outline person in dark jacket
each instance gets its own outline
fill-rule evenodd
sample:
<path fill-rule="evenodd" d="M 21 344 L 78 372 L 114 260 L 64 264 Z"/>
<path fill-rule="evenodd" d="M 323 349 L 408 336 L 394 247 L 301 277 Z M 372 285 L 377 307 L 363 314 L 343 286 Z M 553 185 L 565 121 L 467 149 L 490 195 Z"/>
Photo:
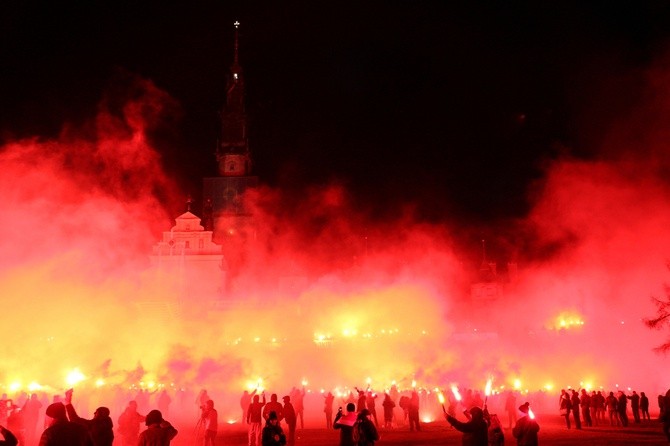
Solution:
<path fill-rule="evenodd" d="M 342 409 L 340 406 L 334 421 L 333 427 L 340 430 L 340 441 L 339 446 L 355 446 L 353 435 L 354 425 L 357 419 L 356 412 L 356 405 L 353 403 L 348 403 L 346 407 L 346 414 L 342 413 Z"/>
<path fill-rule="evenodd" d="M 295 410 L 290 400 L 290 396 L 287 395 L 283 397 L 284 406 L 283 409 L 284 418 L 288 428 L 287 443 L 288 446 L 293 446 L 295 443 L 295 433 L 297 421 Z"/>
<path fill-rule="evenodd" d="M 280 425 L 279 420 L 277 414 L 272 410 L 268 415 L 267 419 L 266 424 L 262 431 L 262 446 L 279 446 L 286 445 L 286 438 Z"/>
<path fill-rule="evenodd" d="M 537 422 L 529 416 L 529 404 L 527 401 L 517 409 L 525 415 L 517 420 L 512 432 L 514 438 L 516 438 L 518 446 L 538 446 L 538 438 L 539 426 Z"/>
<path fill-rule="evenodd" d="M 446 420 L 456 429 L 463 433 L 462 442 L 462 446 L 488 446 L 488 425 L 484 417 L 484 413 L 481 408 L 475 406 L 469 409 L 470 420 L 467 422 L 462 422 L 448 414 L 445 415 Z"/>
<path fill-rule="evenodd" d="M 79 417 L 74 407 L 71 402 L 73 390 L 71 389 L 66 392 L 65 401 L 65 406 L 68 417 L 70 421 L 84 426 L 88 431 L 95 446 L 112 446 L 114 438 L 113 425 L 109 409 L 105 407 L 98 407 L 94 413 L 93 419 L 89 420 Z"/>
<path fill-rule="evenodd" d="M 621 391 L 619 391 L 617 401 L 618 399 L 617 406 L 617 412 L 620 420 L 623 427 L 627 427 L 629 423 L 627 412 L 627 398 L 625 394 Z"/>
<path fill-rule="evenodd" d="M 572 412 L 575 423 L 575 429 L 582 429 L 581 423 L 580 410 L 580 400 L 578 392 L 572 388 L 571 402 Z"/>
<path fill-rule="evenodd" d="M 374 446 L 374 444 L 379 438 L 378 432 L 375 425 L 369 417 L 371 413 L 368 409 L 363 409 L 358 415 L 355 425 L 355 429 L 357 440 L 357 446 Z"/>
<path fill-rule="evenodd" d="M 137 446 L 169 446 L 170 442 L 179 432 L 167 421 L 163 419 L 162 414 L 159 410 L 152 410 L 146 415 L 145 423 L 148 428 L 139 435 Z"/>
<path fill-rule="evenodd" d="M 649 409 L 649 400 L 645 393 L 646 392 L 641 392 L 640 395 L 640 409 L 641 411 L 642 419 L 646 420 L 650 420 Z"/>
<path fill-rule="evenodd" d="M 93 442 L 86 428 L 79 424 L 68 421 L 66 411 L 64 404 L 59 402 L 49 405 L 46 410 L 46 416 L 50 418 L 48 422 L 49 427 L 43 431 L 40 439 L 39 446 L 60 446 L 64 445 L 73 446 L 94 446 Z"/>
<path fill-rule="evenodd" d="M 565 416 L 567 428 L 570 429 L 571 427 L 570 419 L 571 405 L 571 399 L 568 393 L 563 389 L 561 389 L 561 394 L 559 400 L 559 409 L 561 416 Z"/>
<path fill-rule="evenodd" d="M 632 395 L 628 395 L 626 399 L 630 399 L 631 403 L 631 408 L 634 420 L 635 423 L 639 423 L 641 422 L 640 415 L 640 396 L 635 392 L 637 391 L 633 391 Z"/>

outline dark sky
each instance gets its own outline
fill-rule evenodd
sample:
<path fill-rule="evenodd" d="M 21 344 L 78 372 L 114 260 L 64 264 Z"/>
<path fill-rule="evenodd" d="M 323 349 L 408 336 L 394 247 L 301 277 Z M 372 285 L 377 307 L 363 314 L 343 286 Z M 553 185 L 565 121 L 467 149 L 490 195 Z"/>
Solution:
<path fill-rule="evenodd" d="M 664 51 L 670 32 L 670 2 L 518 2 L 370 1 L 238 2 L 219 1 L 185 2 L 38 2 L 4 1 L 0 7 L 0 136 L 56 135 L 64 122 L 80 123 L 94 115 L 102 94 L 126 75 L 150 79 L 180 103 L 180 114 L 170 133 L 154 135 L 167 169 L 187 191 L 198 197 L 202 178 L 217 172 L 213 153 L 219 128 L 217 113 L 224 101 L 225 78 L 232 59 L 232 21 L 241 20 L 241 63 L 245 71 L 255 173 L 268 185 L 296 188 L 338 180 L 349 186 L 355 202 L 381 217 L 393 214 L 401 203 L 417 203 L 419 217 L 434 221 L 451 215 L 476 224 L 523 216 L 529 207 L 527 191 L 532 181 L 540 177 L 543 162 L 567 151 L 575 156 L 590 157 L 613 119 L 635 103 L 639 86 L 636 77 Z"/>

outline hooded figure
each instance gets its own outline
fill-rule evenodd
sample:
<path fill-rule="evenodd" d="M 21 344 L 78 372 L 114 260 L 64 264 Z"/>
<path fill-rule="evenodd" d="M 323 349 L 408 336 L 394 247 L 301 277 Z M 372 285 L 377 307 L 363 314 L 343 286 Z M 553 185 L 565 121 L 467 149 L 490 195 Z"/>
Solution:
<path fill-rule="evenodd" d="M 169 446 L 170 442 L 178 433 L 176 429 L 168 422 L 162 418 L 162 413 L 157 410 L 152 410 L 147 414 L 145 422 L 147 427 L 148 428 L 139 435 L 138 446 Z"/>
<path fill-rule="evenodd" d="M 462 422 L 448 414 L 445 414 L 447 421 L 456 429 L 463 432 L 462 443 L 463 446 L 488 446 L 488 424 L 484 418 L 484 414 L 481 408 L 475 406 L 469 409 L 469 413 L 472 418 L 467 422 Z"/>
<path fill-rule="evenodd" d="M 275 411 L 271 411 L 268 415 L 266 425 L 263 429 L 262 434 L 262 446 L 281 446 L 286 445 L 286 438 L 280 425 L 278 417 Z"/>
<path fill-rule="evenodd" d="M 522 446 L 538 446 L 538 436 L 539 426 L 537 422 L 529 416 L 529 403 L 527 402 L 519 407 L 519 411 L 525 415 L 518 419 L 513 429 L 512 434 L 517 441 L 517 445 Z"/>
<path fill-rule="evenodd" d="M 376 427 L 369 417 L 371 413 L 368 409 L 364 409 L 357 415 L 357 421 L 355 425 L 355 431 L 357 435 L 357 446 L 374 446 L 375 441 L 379 440 L 379 436 Z"/>

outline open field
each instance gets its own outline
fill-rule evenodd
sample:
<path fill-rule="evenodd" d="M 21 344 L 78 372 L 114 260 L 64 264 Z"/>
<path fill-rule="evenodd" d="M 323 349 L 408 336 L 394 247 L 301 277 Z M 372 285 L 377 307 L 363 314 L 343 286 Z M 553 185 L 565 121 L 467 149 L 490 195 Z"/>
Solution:
<path fill-rule="evenodd" d="M 540 425 L 539 440 L 540 444 L 556 446 L 571 445 L 615 446 L 620 445 L 668 445 L 662 433 L 661 424 L 654 419 L 638 424 L 633 423 L 626 428 L 605 426 L 586 428 L 581 430 L 567 429 L 562 418 L 556 415 L 539 415 L 538 420 Z M 453 429 L 444 421 L 425 424 L 421 432 L 409 432 L 406 428 L 388 431 L 380 430 L 381 440 L 377 442 L 377 446 L 390 445 L 425 446 L 442 445 L 460 445 L 461 433 Z M 295 446 L 337 446 L 339 432 L 335 430 L 317 429 L 304 429 L 297 432 Z M 247 432 L 234 427 L 226 426 L 219 434 L 216 445 L 247 446 Z M 182 428 L 172 445 L 181 446 L 197 444 L 194 429 Z M 505 445 L 516 445 L 511 432 L 505 430 Z"/>

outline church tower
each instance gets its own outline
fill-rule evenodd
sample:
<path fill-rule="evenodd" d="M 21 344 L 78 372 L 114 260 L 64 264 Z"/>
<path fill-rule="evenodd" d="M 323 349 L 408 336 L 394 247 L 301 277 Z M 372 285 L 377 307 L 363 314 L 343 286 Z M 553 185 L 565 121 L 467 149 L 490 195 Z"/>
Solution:
<path fill-rule="evenodd" d="M 226 86 L 226 100 L 221 115 L 221 137 L 216 152 L 216 159 L 218 163 L 218 177 L 204 178 L 203 197 L 204 201 L 203 218 L 206 229 L 214 231 L 214 240 L 220 243 L 231 237 L 238 237 L 250 231 L 252 221 L 251 216 L 243 201 L 243 196 L 246 191 L 257 186 L 258 178 L 252 175 L 252 163 L 248 137 L 248 120 L 245 108 L 245 87 L 243 71 L 239 61 L 239 22 L 234 22 L 234 56 Z"/>

